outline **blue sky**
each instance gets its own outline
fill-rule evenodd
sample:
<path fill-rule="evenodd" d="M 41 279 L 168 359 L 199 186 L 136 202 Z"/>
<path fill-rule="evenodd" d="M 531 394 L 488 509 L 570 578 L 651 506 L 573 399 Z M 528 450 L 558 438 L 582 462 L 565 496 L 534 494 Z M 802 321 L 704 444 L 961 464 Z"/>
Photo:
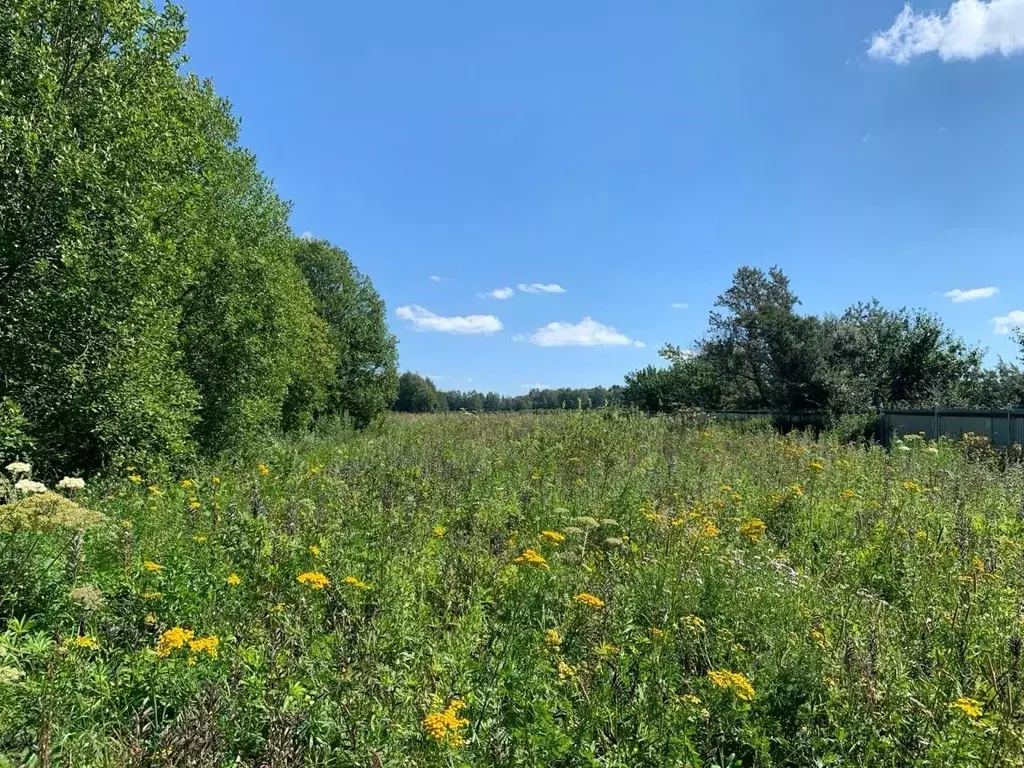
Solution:
<path fill-rule="evenodd" d="M 624 372 L 659 360 L 657 350 L 666 340 L 686 346 L 703 333 L 711 306 L 739 265 L 782 266 L 809 312 L 839 311 L 874 295 L 887 305 L 933 309 L 970 342 L 988 347 L 990 360 L 1017 355 L 1005 325 L 1024 320 L 1024 97 L 1024 0 L 950 0 L 904 8 L 902 0 L 701 2 L 328 2 L 324 0 L 184 0 L 190 23 L 190 68 L 211 79 L 242 119 L 242 137 L 284 197 L 294 202 L 293 228 L 340 244 L 372 279 L 386 300 L 403 367 L 431 375 L 442 388 L 475 388 L 515 394 L 532 385 L 573 386 L 620 383 Z M 954 301 L 945 294 L 956 289 L 981 291 Z M 508 287 L 507 299 L 487 294 Z"/>

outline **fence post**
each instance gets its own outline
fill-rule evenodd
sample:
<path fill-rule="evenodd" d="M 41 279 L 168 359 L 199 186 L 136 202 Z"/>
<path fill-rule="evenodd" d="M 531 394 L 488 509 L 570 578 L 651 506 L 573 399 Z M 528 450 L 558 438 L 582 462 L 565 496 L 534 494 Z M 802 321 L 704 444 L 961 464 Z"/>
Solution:
<path fill-rule="evenodd" d="M 933 434 L 932 439 L 937 441 L 938 437 L 938 406 L 935 404 L 933 412 Z"/>

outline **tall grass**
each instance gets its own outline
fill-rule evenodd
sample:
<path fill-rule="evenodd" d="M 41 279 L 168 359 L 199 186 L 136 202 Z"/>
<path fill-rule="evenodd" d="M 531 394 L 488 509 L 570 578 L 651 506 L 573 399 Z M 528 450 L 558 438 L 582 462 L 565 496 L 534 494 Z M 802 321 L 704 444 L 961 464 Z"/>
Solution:
<path fill-rule="evenodd" d="M 393 418 L 367 433 L 311 436 L 235 466 L 203 466 L 187 477 L 144 476 L 138 469 L 92 484 L 73 499 L 107 517 L 81 537 L 1 523 L 2 568 L 0 598 L 6 629 L 0 640 L 0 751 L 11 764 L 67 765 L 578 766 L 888 766 L 1021 765 L 1020 672 L 1024 476 L 1019 467 L 977 445 L 907 439 L 892 452 L 755 429 L 689 427 L 677 421 L 591 413 L 531 416 Z"/>

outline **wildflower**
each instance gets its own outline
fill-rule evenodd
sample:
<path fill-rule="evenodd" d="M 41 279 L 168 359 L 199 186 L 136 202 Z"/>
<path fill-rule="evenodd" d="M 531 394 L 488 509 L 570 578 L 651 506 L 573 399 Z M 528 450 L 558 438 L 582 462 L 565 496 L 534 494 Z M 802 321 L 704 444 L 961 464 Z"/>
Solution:
<path fill-rule="evenodd" d="M 903 483 L 903 487 L 907 490 L 913 493 L 917 493 L 921 492 L 922 488 L 919 484 L 914 481 L 908 480 Z"/>
<path fill-rule="evenodd" d="M 532 548 L 528 548 L 523 550 L 522 554 L 515 558 L 513 562 L 522 565 L 533 565 L 542 568 L 547 568 L 548 566 L 546 559 L 542 555 Z"/>
<path fill-rule="evenodd" d="M 209 636 L 189 641 L 189 648 L 195 654 L 207 653 L 212 658 L 216 659 L 218 655 L 219 637 L 211 635 Z"/>
<path fill-rule="evenodd" d="M 320 547 L 316 545 L 310 545 L 308 549 L 311 554 L 315 557 L 321 557 L 322 551 Z"/>
<path fill-rule="evenodd" d="M 950 707 L 959 711 L 970 719 L 974 720 L 980 718 L 983 713 L 983 707 L 980 701 L 966 697 L 959 697 L 954 702 L 950 703 Z"/>
<path fill-rule="evenodd" d="M 13 475 L 28 474 L 31 472 L 31 465 L 25 462 L 15 461 L 6 465 L 6 470 Z"/>
<path fill-rule="evenodd" d="M 0 685 L 5 684 L 13 684 L 18 682 L 23 676 L 25 674 L 15 667 L 9 666 L 0 666 Z"/>
<path fill-rule="evenodd" d="M 755 691 L 747 677 L 741 673 L 724 670 L 711 670 L 707 674 L 715 686 L 729 691 L 743 701 L 749 701 L 753 699 L 755 695 Z"/>
<path fill-rule="evenodd" d="M 148 571 L 153 572 L 159 572 L 165 570 L 164 566 L 152 561 L 146 561 L 143 563 L 143 567 Z"/>
<path fill-rule="evenodd" d="M 146 591 L 141 594 L 142 599 L 149 600 L 157 600 L 162 599 L 163 595 L 162 592 L 156 591 Z"/>
<path fill-rule="evenodd" d="M 13 530 L 17 529 L 41 532 L 60 530 L 81 531 L 99 525 L 107 520 L 106 516 L 94 511 L 86 509 L 65 496 L 49 491 L 45 491 L 29 495 L 3 507 L 4 514 L 0 516 L 0 530 Z"/>
<path fill-rule="evenodd" d="M 817 628 L 811 628 L 810 635 L 811 639 L 822 649 L 826 649 L 826 638 L 823 632 Z"/>
<path fill-rule="evenodd" d="M 264 464 L 259 464 L 257 468 L 260 475 L 265 477 L 269 475 L 270 471 L 268 467 Z"/>
<path fill-rule="evenodd" d="M 583 592 L 575 595 L 574 600 L 577 603 L 596 610 L 599 610 L 605 607 L 604 601 L 592 594 Z"/>
<path fill-rule="evenodd" d="M 549 530 L 544 530 L 539 533 L 542 537 L 551 543 L 557 545 L 565 541 L 565 536 L 560 532 Z"/>
<path fill-rule="evenodd" d="M 78 603 L 86 610 L 95 610 L 103 605 L 104 599 L 101 591 L 97 587 L 90 585 L 84 585 L 71 590 L 69 595 L 72 600 Z"/>
<path fill-rule="evenodd" d="M 191 498 L 188 503 L 189 508 L 196 510 L 201 508 L 201 504 L 199 500 L 195 498 Z"/>
<path fill-rule="evenodd" d="M 85 481 L 81 478 L 73 478 L 65 476 L 57 483 L 57 487 L 64 490 L 79 490 L 85 487 Z"/>
<path fill-rule="evenodd" d="M 712 520 L 708 519 L 703 522 L 701 527 L 696 534 L 697 538 L 715 538 L 720 534 L 720 530 Z"/>
<path fill-rule="evenodd" d="M 312 589 L 321 590 L 328 586 L 330 582 L 324 574 L 319 572 L 304 572 L 297 577 L 297 581 L 308 586 Z"/>
<path fill-rule="evenodd" d="M 662 640 L 665 636 L 665 631 L 657 627 L 653 626 L 649 628 L 649 634 L 653 640 Z"/>
<path fill-rule="evenodd" d="M 691 693 L 681 695 L 681 701 L 688 705 L 696 707 L 701 705 L 702 701 L 699 697 Z"/>
<path fill-rule="evenodd" d="M 207 542 L 208 538 L 206 535 L 198 534 L 193 537 L 194 541 L 199 543 L 203 543 Z"/>
<path fill-rule="evenodd" d="M 135 484 L 142 484 L 143 479 L 140 475 L 136 474 L 131 474 L 128 479 Z"/>
<path fill-rule="evenodd" d="M 156 624 L 157 618 L 153 613 L 149 613 L 144 616 L 144 622 L 148 625 Z"/>
<path fill-rule="evenodd" d="M 163 493 L 159 486 L 155 484 L 148 485 L 149 494 L 156 496 L 162 495 Z"/>
<path fill-rule="evenodd" d="M 190 479 L 183 479 L 180 484 L 183 488 L 190 489 L 194 487 L 194 482 Z"/>
<path fill-rule="evenodd" d="M 158 641 L 155 651 L 158 656 L 165 657 L 169 656 L 174 651 L 182 648 L 194 639 L 194 632 L 180 627 L 174 627 L 162 633 Z"/>
<path fill-rule="evenodd" d="M 363 590 L 370 590 L 370 585 L 362 581 L 355 576 L 349 575 L 342 580 L 344 584 Z"/>
<path fill-rule="evenodd" d="M 219 486 L 221 483 L 221 478 L 218 476 L 213 476 L 211 479 L 211 483 L 216 486 Z"/>
<path fill-rule="evenodd" d="M 557 668 L 559 679 L 564 680 L 570 679 L 576 675 L 578 670 L 574 667 L 570 665 L 563 660 L 559 660 L 557 664 Z"/>
<path fill-rule="evenodd" d="M 468 719 L 459 717 L 459 712 L 465 707 L 465 703 L 458 699 L 451 701 L 444 711 L 427 714 L 423 719 L 422 724 L 428 737 L 436 741 L 455 747 L 465 744 L 465 739 L 461 732 L 469 723 Z"/>
<path fill-rule="evenodd" d="M 98 650 L 100 646 L 96 638 L 89 635 L 83 635 L 75 638 L 72 642 L 75 647 L 91 650 Z"/>
<path fill-rule="evenodd" d="M 848 499 L 855 499 L 858 495 L 856 491 L 852 489 L 844 489 L 841 494 L 843 498 Z"/>
<path fill-rule="evenodd" d="M 550 628 L 545 631 L 544 643 L 549 647 L 555 648 L 558 647 L 562 644 L 563 639 L 559 631 L 554 628 Z"/>
<path fill-rule="evenodd" d="M 706 624 L 699 616 L 689 615 L 683 617 L 682 621 L 685 628 L 689 631 L 696 634 L 700 634 L 706 632 Z"/>
<path fill-rule="evenodd" d="M 16 490 L 26 494 L 33 493 L 44 493 L 47 489 L 45 484 L 25 478 L 17 481 L 13 486 Z"/>
<path fill-rule="evenodd" d="M 586 529 L 587 528 L 596 528 L 600 526 L 600 524 L 593 516 L 580 516 L 573 519 L 573 521 L 578 527 Z"/>
<path fill-rule="evenodd" d="M 815 472 L 823 472 L 825 468 L 823 462 L 819 460 L 814 460 L 808 463 L 808 469 Z"/>
<path fill-rule="evenodd" d="M 976 573 L 985 573 L 986 569 L 984 560 L 982 558 L 975 556 L 972 561 L 972 570 Z"/>
<path fill-rule="evenodd" d="M 938 455 L 939 453 L 939 449 L 934 446 L 930 446 L 925 449 L 925 452 L 930 454 L 933 455 Z"/>
<path fill-rule="evenodd" d="M 803 486 L 799 483 L 794 483 L 789 487 L 789 491 L 796 497 L 804 497 L 804 491 Z"/>
<path fill-rule="evenodd" d="M 739 526 L 738 531 L 741 535 L 753 542 L 758 541 L 764 534 L 766 530 L 766 525 L 762 520 L 754 518 L 748 521 Z"/>
<path fill-rule="evenodd" d="M 440 525 L 436 525 L 432 530 L 432 535 L 437 538 L 441 538 L 444 537 L 447 531 L 446 527 Z"/>
<path fill-rule="evenodd" d="M 237 586 L 241 584 L 241 578 L 237 574 L 232 572 L 226 578 L 226 583 L 230 586 Z"/>

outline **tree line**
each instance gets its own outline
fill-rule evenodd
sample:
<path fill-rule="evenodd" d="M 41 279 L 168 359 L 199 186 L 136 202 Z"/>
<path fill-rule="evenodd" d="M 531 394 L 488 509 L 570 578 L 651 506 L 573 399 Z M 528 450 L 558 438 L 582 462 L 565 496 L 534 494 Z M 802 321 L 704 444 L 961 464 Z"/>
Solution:
<path fill-rule="evenodd" d="M 628 373 L 622 393 L 623 404 L 652 413 L 685 409 L 720 410 L 769 410 L 794 413 L 817 411 L 833 418 L 848 412 L 933 406 L 995 408 L 1011 408 L 1024 406 L 1024 374 L 1018 366 L 1002 360 L 993 368 L 983 367 L 983 350 L 966 344 L 933 314 L 919 310 L 885 308 L 876 300 L 856 304 L 839 315 L 814 316 L 797 312 L 799 300 L 782 270 L 741 267 L 734 275 L 732 284 L 717 300 L 705 334 L 691 351 L 670 343 L 659 350 L 667 366 L 650 366 Z"/>
<path fill-rule="evenodd" d="M 394 404 L 394 411 L 410 413 L 428 413 L 452 411 L 494 412 L 569 409 L 586 409 L 622 405 L 622 390 L 621 386 L 581 388 L 535 388 L 523 395 L 507 396 L 495 392 L 461 391 L 439 391 L 431 378 L 412 372 L 405 372 L 399 378 L 397 399 Z"/>
<path fill-rule="evenodd" d="M 210 84 L 185 71 L 182 51 L 187 32 L 182 9 L 169 2 L 158 9 L 139 0 L 9 0 L 0 16 L 0 445 L 8 454 L 31 451 L 36 460 L 66 470 L 87 471 L 108 462 L 160 456 L 170 460 L 233 448 L 282 430 L 301 429 L 324 414 L 347 414 L 359 424 L 391 406 L 397 389 L 396 348 L 379 294 L 343 251 L 325 241 L 297 238 L 288 226 L 290 208 L 259 169 L 255 157 L 238 143 L 238 121 Z"/>

